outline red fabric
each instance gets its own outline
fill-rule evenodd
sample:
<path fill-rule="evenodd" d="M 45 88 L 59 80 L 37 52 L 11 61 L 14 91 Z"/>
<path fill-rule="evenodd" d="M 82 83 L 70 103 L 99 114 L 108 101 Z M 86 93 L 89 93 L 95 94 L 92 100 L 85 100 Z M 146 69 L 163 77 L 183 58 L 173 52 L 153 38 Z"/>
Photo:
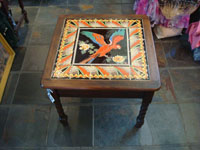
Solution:
<path fill-rule="evenodd" d="M 188 41 L 190 42 L 192 49 L 194 49 L 200 47 L 200 21 L 196 22 L 195 22 L 191 24 L 190 25 L 187 31 L 189 34 L 189 40 Z"/>

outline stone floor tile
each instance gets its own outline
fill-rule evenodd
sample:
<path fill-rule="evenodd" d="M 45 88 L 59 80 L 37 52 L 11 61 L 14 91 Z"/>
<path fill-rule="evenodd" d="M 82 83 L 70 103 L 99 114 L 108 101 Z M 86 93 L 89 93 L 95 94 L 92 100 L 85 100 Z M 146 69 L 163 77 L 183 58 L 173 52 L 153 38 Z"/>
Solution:
<path fill-rule="evenodd" d="M 133 5 L 135 1 L 135 0 L 121 0 L 121 3 L 127 3 L 132 6 L 133 9 Z"/>
<path fill-rule="evenodd" d="M 121 5 L 122 9 L 122 14 L 135 14 L 135 11 L 133 9 L 133 4 L 123 4 Z"/>
<path fill-rule="evenodd" d="M 103 147 L 112 146 L 116 147 L 121 146 L 145 145 L 151 145 L 152 143 L 152 138 L 150 130 L 146 122 L 140 130 L 134 128 L 136 116 L 137 116 L 138 112 L 139 105 L 99 105 L 95 105 L 94 108 L 94 145 L 97 146 Z"/>
<path fill-rule="evenodd" d="M 39 6 L 42 0 L 23 0 L 24 7 L 25 6 Z M 17 5 L 18 7 L 19 4 L 17 0 L 9 0 L 9 4 L 12 5 Z"/>
<path fill-rule="evenodd" d="M 47 24 L 54 24 L 54 26 L 57 22 L 57 18 L 58 20 L 59 15 L 64 14 L 65 8 L 57 7 L 54 6 L 50 7 L 40 7 L 39 13 L 37 18 L 36 19 L 36 24 L 41 24 L 46 26 L 46 27 L 50 25 L 44 25 Z"/>
<path fill-rule="evenodd" d="M 110 4 L 95 4 L 95 11 L 94 9 L 95 14 L 110 14 L 108 13 L 115 14 L 121 14 L 122 13 L 122 9 L 120 4 L 112 4 L 108 3 Z"/>
<path fill-rule="evenodd" d="M 95 150 L 143 150 L 143 147 L 141 146 L 131 146 L 129 147 L 97 147 L 93 149 Z"/>
<path fill-rule="evenodd" d="M 67 5 L 68 4 L 68 0 L 42 0 L 41 5 L 42 6 L 52 6 L 63 5 Z"/>
<path fill-rule="evenodd" d="M 13 103 L 16 104 L 50 104 L 50 102 L 46 94 L 46 90 L 41 88 L 40 84 L 41 78 L 42 73 L 22 73 L 20 76 L 19 83 L 18 83 L 14 98 Z"/>
<path fill-rule="evenodd" d="M 25 71 L 42 71 L 44 68 L 47 56 L 49 50 L 49 46 L 47 45 L 41 45 L 39 46 L 30 46 L 27 48 L 28 50 L 26 53 L 24 60 L 23 66 L 22 70 Z"/>
<path fill-rule="evenodd" d="M 184 127 L 180 112 L 179 113 L 179 108 L 177 104 L 151 104 L 149 107 L 146 118 L 147 121 L 151 131 L 153 139 L 153 145 L 164 145 L 179 144 L 183 144 L 187 142 L 186 137 L 184 130 Z"/>
<path fill-rule="evenodd" d="M 74 4 L 72 5 L 85 4 L 93 4 L 95 0 L 68 0 L 69 2 L 68 3 L 69 5 Z"/>
<path fill-rule="evenodd" d="M 106 4 L 111 3 L 109 4 L 121 3 L 121 0 L 95 0 L 95 3 L 101 3 Z"/>
<path fill-rule="evenodd" d="M 22 24 L 18 32 L 19 40 L 17 43 L 17 47 L 25 47 L 29 44 L 30 36 L 31 38 L 32 29 L 32 25 L 30 24 Z"/>
<path fill-rule="evenodd" d="M 167 65 L 167 61 L 165 57 L 164 49 L 162 43 L 158 42 L 155 43 L 155 47 L 157 58 L 159 68 L 160 67 L 166 67 Z"/>
<path fill-rule="evenodd" d="M 4 146 L 11 147 L 25 147 L 30 146 L 28 147 L 39 146 L 45 146 L 46 144 L 47 129 L 49 117 L 50 109 L 50 107 L 32 106 L 13 106 L 10 110 L 6 124 L 4 130 L 2 138 L 0 139 L 0 143 L 1 147 L 6 147 Z"/>
<path fill-rule="evenodd" d="M 53 108 L 51 112 L 51 116 L 48 131 L 48 146 L 53 146 L 60 147 L 58 146 L 65 147 L 73 147 L 92 146 L 92 107 L 90 106 L 69 106 L 64 108 L 65 113 L 69 116 L 68 117 L 69 127 L 64 127 L 58 120 L 58 115 L 54 107 Z"/>
<path fill-rule="evenodd" d="M 92 4 L 80 4 L 78 5 L 68 5 L 68 6 L 65 10 L 65 14 L 93 14 L 94 12 L 94 5 Z"/>
<path fill-rule="evenodd" d="M 164 48 L 166 57 L 168 64 L 169 67 L 184 67 L 195 66 L 199 66 L 200 63 L 194 61 L 193 59 L 193 55 L 191 50 L 190 45 L 186 40 L 181 40 L 181 39 L 175 42 L 169 43 L 163 43 Z"/>
<path fill-rule="evenodd" d="M 15 57 L 12 65 L 11 71 L 20 71 L 24 60 L 24 58 L 26 51 L 26 47 L 19 47 L 14 49 L 15 53 Z"/>
<path fill-rule="evenodd" d="M 200 101 L 199 96 L 200 98 L 200 81 L 199 79 L 200 69 L 172 69 L 170 70 L 172 77 L 173 81 L 176 95 L 179 102 L 188 101 Z"/>
<path fill-rule="evenodd" d="M 9 107 L 1 106 L 0 107 L 0 139 L 1 139 L 3 135 L 3 131 L 5 126 L 8 115 L 9 109 Z"/>
<path fill-rule="evenodd" d="M 92 105 L 93 99 L 91 98 L 86 98 L 72 97 L 61 97 L 61 100 L 62 104 L 67 104 L 65 105 L 72 104 L 79 105 L 83 104 L 87 104 Z"/>
<path fill-rule="evenodd" d="M 172 80 L 170 76 L 169 71 L 165 69 L 161 70 L 160 70 L 161 86 L 161 88 L 157 91 L 156 91 L 154 96 L 153 98 L 153 102 L 176 102 L 176 96 L 175 91 Z"/>
<path fill-rule="evenodd" d="M 164 146 L 150 146 L 144 147 L 144 150 L 189 150 L 191 149 L 187 146 L 183 146 L 179 145 L 181 146 L 177 145 L 166 145 Z"/>
<path fill-rule="evenodd" d="M 183 117 L 183 119 L 185 126 L 186 133 L 188 142 L 193 143 L 198 143 L 199 145 L 200 141 L 200 104 L 198 103 L 187 103 L 183 104 L 179 104 L 180 106 Z"/>
<path fill-rule="evenodd" d="M 29 44 L 32 45 L 50 45 L 50 44 L 53 34 L 55 26 L 56 25 L 51 24 L 53 25 L 41 25 L 37 24 L 37 25 L 33 27 L 33 29 L 31 37 Z"/>
<path fill-rule="evenodd" d="M 48 147 L 47 150 L 83 150 L 79 147 Z"/>
<path fill-rule="evenodd" d="M 108 104 L 113 103 L 117 104 L 121 103 L 126 104 L 140 104 L 142 101 L 142 99 L 136 98 L 93 98 L 94 105 L 95 104 L 99 104 L 103 103 Z"/>
<path fill-rule="evenodd" d="M 8 78 L 6 86 L 4 92 L 2 99 L 1 104 L 11 104 L 12 102 L 15 91 L 17 85 L 18 77 L 19 79 L 19 74 L 15 73 L 10 72 L 12 73 L 9 74 L 9 78 Z"/>
<path fill-rule="evenodd" d="M 39 7 L 25 7 L 26 12 L 27 10 L 27 14 L 29 21 L 28 25 L 29 24 L 33 24 L 34 22 L 39 9 Z M 12 7 L 11 9 L 13 16 L 13 17 L 15 20 L 19 20 L 20 16 L 21 18 L 22 13 L 21 12 L 21 8 L 17 6 L 18 7 Z M 23 22 L 25 22 L 24 20 Z"/>
<path fill-rule="evenodd" d="M 190 146 L 190 150 L 199 150 L 200 149 L 200 145 L 196 145 L 194 146 Z"/>
<path fill-rule="evenodd" d="M 33 148 L 25 147 L 21 148 L 23 147 L 17 148 L 11 148 L 5 147 L 7 148 L 0 148 L 0 150 L 46 150 L 48 149 L 44 147 L 44 148 L 37 147 Z"/>

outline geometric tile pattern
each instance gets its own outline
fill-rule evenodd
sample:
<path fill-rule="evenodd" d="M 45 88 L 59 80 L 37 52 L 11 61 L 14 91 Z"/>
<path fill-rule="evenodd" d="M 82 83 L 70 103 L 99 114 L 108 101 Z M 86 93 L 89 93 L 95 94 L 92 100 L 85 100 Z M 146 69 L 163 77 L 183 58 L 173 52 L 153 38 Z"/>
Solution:
<path fill-rule="evenodd" d="M 145 44 L 145 40 L 142 25 L 142 19 L 133 20 L 127 19 L 122 20 L 118 19 L 74 19 L 72 20 L 66 20 L 63 29 L 62 35 L 60 41 L 60 45 L 57 52 L 57 56 L 52 74 L 52 78 L 82 79 L 103 79 L 114 80 L 118 79 L 125 80 L 149 80 L 149 75 Z"/>

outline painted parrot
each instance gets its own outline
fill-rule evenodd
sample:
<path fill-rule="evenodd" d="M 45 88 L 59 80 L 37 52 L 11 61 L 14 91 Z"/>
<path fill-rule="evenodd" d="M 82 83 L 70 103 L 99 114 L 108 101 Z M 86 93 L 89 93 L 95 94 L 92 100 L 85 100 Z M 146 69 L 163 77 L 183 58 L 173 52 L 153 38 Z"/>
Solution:
<path fill-rule="evenodd" d="M 121 46 L 118 44 L 117 43 L 124 39 L 125 29 L 119 29 L 119 30 L 114 32 L 110 37 L 109 39 L 110 43 L 108 44 L 105 42 L 104 37 L 105 36 L 92 32 L 86 31 L 82 31 L 81 34 L 87 37 L 92 40 L 92 41 L 100 46 L 100 48 L 93 54 L 88 58 L 87 58 L 80 62 L 81 64 L 90 63 L 94 61 L 96 57 L 101 57 L 106 56 L 106 54 L 110 52 L 113 49 L 121 49 Z"/>

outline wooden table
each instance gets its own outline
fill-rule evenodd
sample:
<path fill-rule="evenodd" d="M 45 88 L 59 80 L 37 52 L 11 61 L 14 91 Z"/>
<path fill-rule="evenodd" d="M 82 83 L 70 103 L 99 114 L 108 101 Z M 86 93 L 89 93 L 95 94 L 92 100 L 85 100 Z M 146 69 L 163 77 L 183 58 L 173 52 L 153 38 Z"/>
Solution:
<path fill-rule="evenodd" d="M 67 116 L 64 112 L 60 101 L 60 97 L 82 97 L 127 98 L 142 98 L 142 104 L 137 118 L 135 127 L 139 128 L 143 125 L 146 112 L 156 90 L 160 89 L 160 78 L 150 24 L 148 17 L 141 15 L 61 15 L 56 26 L 52 40 L 41 83 L 42 88 L 47 89 L 50 100 L 54 103 L 60 118 L 61 123 L 67 125 Z"/>

